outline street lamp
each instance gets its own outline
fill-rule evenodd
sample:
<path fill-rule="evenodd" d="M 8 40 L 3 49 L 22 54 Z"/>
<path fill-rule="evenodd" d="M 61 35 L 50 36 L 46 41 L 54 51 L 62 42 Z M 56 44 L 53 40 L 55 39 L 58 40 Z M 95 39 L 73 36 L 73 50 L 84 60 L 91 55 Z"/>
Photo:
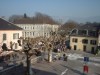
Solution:
<path fill-rule="evenodd" d="M 30 75 L 30 57 L 29 52 L 31 49 L 30 44 L 28 43 L 26 43 L 23 48 L 23 52 L 24 51 L 26 55 L 26 60 L 27 66 L 26 73 L 27 71 L 26 75 Z"/>

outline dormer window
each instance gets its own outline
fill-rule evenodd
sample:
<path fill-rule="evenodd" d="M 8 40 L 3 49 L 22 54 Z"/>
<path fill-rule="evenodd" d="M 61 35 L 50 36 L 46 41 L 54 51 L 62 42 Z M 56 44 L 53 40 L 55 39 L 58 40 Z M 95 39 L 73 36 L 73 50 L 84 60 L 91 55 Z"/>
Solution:
<path fill-rule="evenodd" d="M 96 36 L 96 34 L 97 36 L 96 31 L 89 31 L 89 35 L 92 36 Z"/>
<path fill-rule="evenodd" d="M 74 29 L 71 34 L 76 34 L 78 32 L 76 31 L 78 30 Z"/>
<path fill-rule="evenodd" d="M 82 30 L 82 34 L 85 35 L 87 34 L 87 31 L 86 30 Z"/>
<path fill-rule="evenodd" d="M 87 35 L 88 31 L 87 33 L 87 30 L 80 30 L 78 31 L 79 35 Z"/>

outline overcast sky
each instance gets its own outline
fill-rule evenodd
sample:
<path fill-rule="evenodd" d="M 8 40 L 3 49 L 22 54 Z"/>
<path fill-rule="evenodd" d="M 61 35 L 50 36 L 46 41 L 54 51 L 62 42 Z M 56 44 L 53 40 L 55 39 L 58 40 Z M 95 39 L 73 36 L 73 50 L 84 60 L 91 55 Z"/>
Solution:
<path fill-rule="evenodd" d="M 51 16 L 56 18 L 60 18 L 67 19 L 75 17 L 79 18 L 94 17 L 100 16 L 100 0 L 0 0 L 0 17 L 3 16 L 8 17 L 12 15 L 23 15 L 25 13 L 30 16 L 33 16 L 36 12 L 40 12 Z"/>

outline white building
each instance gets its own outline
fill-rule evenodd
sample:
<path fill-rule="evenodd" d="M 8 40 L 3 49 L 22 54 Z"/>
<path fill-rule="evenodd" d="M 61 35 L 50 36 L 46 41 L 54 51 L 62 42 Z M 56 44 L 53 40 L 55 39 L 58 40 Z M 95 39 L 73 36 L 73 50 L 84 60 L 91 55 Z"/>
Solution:
<path fill-rule="evenodd" d="M 33 38 L 42 36 L 45 37 L 50 37 L 50 33 L 53 32 L 57 32 L 59 25 L 53 24 L 34 24 L 33 20 L 29 18 L 21 18 L 21 19 L 14 21 L 14 24 L 18 26 L 19 27 L 23 28 L 23 36 L 24 38 L 27 37 Z"/>
<path fill-rule="evenodd" d="M 11 49 L 11 45 L 13 44 L 12 49 L 15 50 L 21 50 L 22 49 L 21 45 L 20 47 L 18 41 L 21 36 L 22 38 L 22 28 L 19 27 L 14 25 L 13 24 L 8 22 L 5 20 L 1 18 L 0 19 L 0 50 L 2 50 L 2 47 L 4 43 L 5 43 L 8 49 Z"/>

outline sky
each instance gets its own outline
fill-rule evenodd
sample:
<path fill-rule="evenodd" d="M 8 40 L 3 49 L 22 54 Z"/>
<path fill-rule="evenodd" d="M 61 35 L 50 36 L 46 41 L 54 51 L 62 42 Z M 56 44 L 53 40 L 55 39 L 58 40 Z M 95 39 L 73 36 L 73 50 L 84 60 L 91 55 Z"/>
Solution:
<path fill-rule="evenodd" d="M 0 17 L 4 16 L 7 17 L 14 15 L 23 15 L 25 13 L 29 16 L 31 17 L 35 15 L 36 12 L 38 12 L 46 14 L 53 17 L 54 18 L 58 18 L 60 19 L 61 17 L 62 21 L 64 19 L 72 19 L 70 18 L 77 19 L 75 18 L 79 19 L 83 19 L 87 18 L 88 19 L 90 17 L 96 17 L 97 20 L 97 17 L 100 17 L 100 0 L 0 0 Z"/>

